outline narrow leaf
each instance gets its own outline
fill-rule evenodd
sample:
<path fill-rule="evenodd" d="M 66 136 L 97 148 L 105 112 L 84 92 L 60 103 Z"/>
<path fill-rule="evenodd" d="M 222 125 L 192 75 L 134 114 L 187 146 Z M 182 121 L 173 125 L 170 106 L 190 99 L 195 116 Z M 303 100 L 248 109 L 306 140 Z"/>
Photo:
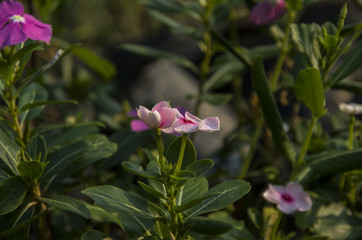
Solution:
<path fill-rule="evenodd" d="M 14 141 L 9 139 L 7 135 L 1 130 L 0 131 L 0 157 L 2 160 L 10 169 L 14 174 L 18 175 L 17 166 L 19 162 L 17 158 L 17 155 L 19 151 L 19 147 L 17 145 Z"/>
<path fill-rule="evenodd" d="M 35 136 L 30 139 L 26 146 L 26 151 L 32 160 L 38 160 L 41 162 L 45 162 L 47 155 L 47 147 L 43 137 L 39 136 Z M 37 158 L 41 157 L 40 158 L 40 159 Z"/>
<path fill-rule="evenodd" d="M 263 64 L 261 57 L 257 57 L 254 62 L 252 66 L 252 80 L 253 86 L 260 100 L 266 122 L 272 132 L 272 136 L 277 149 L 281 153 L 290 161 L 295 164 L 296 155 L 295 151 L 284 129 L 282 120 L 279 112 L 277 106 L 275 99 L 271 90 L 268 83 Z"/>
<path fill-rule="evenodd" d="M 42 197 L 38 199 L 44 202 L 59 209 L 76 213 L 85 218 L 88 219 L 90 218 L 90 213 L 85 205 L 80 201 L 71 197 L 57 194 L 58 195 L 52 195 L 47 198 Z"/>
<path fill-rule="evenodd" d="M 111 238 L 105 234 L 99 231 L 95 230 L 91 230 L 87 232 L 82 234 L 81 239 L 82 240 L 112 240 L 112 238 Z"/>
<path fill-rule="evenodd" d="M 32 103 L 24 105 L 21 109 L 20 112 L 23 112 L 27 110 L 42 106 L 53 104 L 63 104 L 67 103 L 72 104 L 76 104 L 79 102 L 72 100 L 66 100 L 62 101 L 39 101 Z"/>
<path fill-rule="evenodd" d="M 160 176 L 161 175 L 159 175 L 144 171 L 141 166 L 132 162 L 128 161 L 125 161 L 121 163 L 125 170 L 126 170 L 132 173 L 140 176 L 143 177 L 155 180 L 159 180 Z"/>
<path fill-rule="evenodd" d="M 214 162 L 210 159 L 201 159 L 203 160 L 199 160 L 189 165 L 186 169 L 188 171 L 194 172 L 196 176 L 197 177 L 203 174 L 209 170 L 211 169 L 214 164 Z"/>

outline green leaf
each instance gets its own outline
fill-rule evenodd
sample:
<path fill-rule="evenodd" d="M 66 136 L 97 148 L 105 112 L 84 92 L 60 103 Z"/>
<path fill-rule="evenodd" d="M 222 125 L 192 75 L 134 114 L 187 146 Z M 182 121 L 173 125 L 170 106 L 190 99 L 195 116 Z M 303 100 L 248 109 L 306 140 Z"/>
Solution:
<path fill-rule="evenodd" d="M 197 177 L 203 174 L 209 170 L 213 167 L 214 163 L 211 159 L 201 159 L 203 160 L 199 160 L 189 165 L 186 169 L 188 171 L 194 172 L 196 176 Z"/>
<path fill-rule="evenodd" d="M 133 44 L 123 44 L 121 47 L 126 50 L 145 56 L 159 58 L 163 58 L 168 59 L 180 65 L 190 69 L 191 70 L 196 73 L 199 71 L 196 65 L 185 57 L 183 56 L 156 49 L 139 45 Z"/>
<path fill-rule="evenodd" d="M 232 94 L 228 94 L 212 93 L 214 94 L 210 94 L 196 95 L 188 95 L 187 97 L 188 99 L 193 98 L 203 101 L 215 106 L 219 106 L 226 105 L 232 98 L 233 97 Z"/>
<path fill-rule="evenodd" d="M 195 173 L 190 171 L 182 170 L 178 172 L 177 171 L 176 175 L 170 175 L 170 178 L 177 180 L 188 180 L 196 177 Z"/>
<path fill-rule="evenodd" d="M 0 183 L 10 177 L 10 175 L 4 171 L 4 170 L 0 168 Z"/>
<path fill-rule="evenodd" d="M 13 176 L 5 180 L 0 183 L 0 215 L 2 215 L 10 212 L 14 210 L 21 205 L 24 198 L 27 192 L 27 186 L 23 180 L 18 176 Z"/>
<path fill-rule="evenodd" d="M 193 199 L 187 202 L 182 204 L 183 205 L 176 205 L 174 209 L 177 213 L 183 212 L 193 207 L 207 199 L 213 196 L 214 195 L 208 195 L 195 199 Z"/>
<path fill-rule="evenodd" d="M 252 83 L 255 90 L 259 98 L 262 107 L 265 120 L 272 132 L 272 136 L 275 144 L 278 151 L 282 154 L 290 161 L 294 164 L 295 163 L 296 155 L 295 151 L 284 129 L 282 120 L 279 112 L 277 106 L 275 99 L 269 85 L 264 69 L 263 63 L 261 58 L 257 57 L 254 62 L 252 66 Z"/>
<path fill-rule="evenodd" d="M 293 92 L 296 98 L 300 101 L 304 103 L 311 111 L 314 117 L 321 117 L 325 113 L 324 106 L 325 100 L 322 79 L 319 70 L 312 67 L 304 69 L 299 72 L 297 80 L 293 88 Z"/>
<path fill-rule="evenodd" d="M 54 179 L 54 177 L 62 171 L 73 161 L 77 159 L 82 156 L 85 152 L 89 150 L 91 147 L 88 143 L 84 142 L 75 142 L 77 143 L 70 144 L 64 147 L 58 149 L 53 152 L 49 153 L 47 159 L 49 162 L 45 169 L 44 174 L 41 180 L 49 182 L 51 180 L 49 179 Z"/>
<path fill-rule="evenodd" d="M 116 72 L 116 68 L 114 64 L 112 62 L 97 55 L 93 52 L 86 48 L 78 46 L 72 50 L 72 53 L 79 58 L 85 63 L 93 70 L 101 76 L 104 80 L 108 80 L 115 76 Z"/>
<path fill-rule="evenodd" d="M 323 45 L 326 50 L 327 55 L 331 55 L 336 51 L 339 39 L 338 37 L 330 35 L 328 35 L 324 37 L 323 41 Z"/>
<path fill-rule="evenodd" d="M 41 177 L 44 171 L 43 165 L 40 162 L 36 161 L 26 161 L 28 162 L 22 161 L 22 162 L 21 161 L 17 167 L 17 168 L 21 177 L 28 182 L 31 183 L 37 182 Z"/>
<path fill-rule="evenodd" d="M 42 48 L 43 43 L 34 43 L 32 44 L 27 45 L 23 48 L 18 50 L 11 59 L 11 63 L 14 64 L 26 55 L 36 50 L 43 50 L 43 46 Z"/>
<path fill-rule="evenodd" d="M 36 103 L 38 102 L 44 102 L 48 99 L 48 94 L 45 88 L 37 83 L 33 83 L 24 88 L 22 93 L 19 97 L 19 101 L 18 106 L 21 110 L 24 106 L 28 105 L 30 106 L 38 104 Z M 43 105 L 38 105 L 40 106 L 35 106 L 35 108 L 21 111 L 21 113 L 19 117 L 20 121 L 20 124 L 23 125 L 26 120 L 34 118 L 40 114 L 40 113 L 43 109 Z"/>
<path fill-rule="evenodd" d="M 360 61 L 360 57 L 362 54 L 362 38 L 354 47 L 350 49 L 348 53 L 342 61 L 340 65 L 337 66 L 335 70 L 327 81 L 329 86 L 332 86 L 338 83 L 349 76 L 357 70 L 362 66 L 362 61 Z"/>
<path fill-rule="evenodd" d="M 332 86 L 333 89 L 340 89 L 344 90 L 357 94 L 362 95 L 362 83 L 355 81 L 342 81 L 344 82 L 340 82 Z"/>
<path fill-rule="evenodd" d="M 204 177 L 198 177 L 200 178 L 196 178 L 188 180 L 182 187 L 180 187 L 176 200 L 176 206 L 180 206 L 187 203 L 187 202 L 191 202 L 193 200 L 203 198 L 206 194 L 208 190 L 208 182 L 206 178 Z"/>
<path fill-rule="evenodd" d="M 362 149 L 358 149 L 356 150 L 341 153 L 331 154 L 313 157 L 314 160 L 310 161 L 307 166 L 309 166 L 314 172 L 322 175 L 340 173 L 357 169 L 362 169 L 362 163 L 361 159 Z"/>
<path fill-rule="evenodd" d="M 214 219 L 206 217 L 194 217 L 189 220 L 189 222 L 193 225 L 192 227 L 192 231 L 206 235 L 219 235 L 225 233 L 229 231 L 233 228 L 232 224 L 226 221 Z"/>
<path fill-rule="evenodd" d="M 166 159 L 171 163 L 174 165 L 177 163 L 183 137 L 181 136 L 173 140 L 173 141 L 167 149 L 166 154 Z M 184 169 L 196 161 L 196 151 L 193 145 L 193 144 L 189 138 L 187 138 L 185 148 L 181 169 Z"/>
<path fill-rule="evenodd" d="M 114 223 L 116 224 L 124 230 L 124 228 L 120 220 L 118 219 L 117 214 L 113 213 L 111 213 L 98 206 L 89 204 L 90 203 L 84 202 L 83 203 L 87 208 L 90 213 L 90 218 L 95 221 L 97 222 L 108 223 Z"/>
<path fill-rule="evenodd" d="M 88 188 L 81 192 L 94 200 L 97 204 L 103 208 L 108 211 L 117 213 L 121 212 L 145 218 L 153 218 L 153 216 L 148 209 L 152 207 L 148 201 L 132 193 L 125 191 L 114 186 L 104 185 L 105 186 L 100 186 Z"/>
<path fill-rule="evenodd" d="M 29 141 L 26 146 L 26 151 L 32 160 L 36 160 L 41 162 L 45 162 L 47 155 L 47 147 L 43 137 L 39 136 L 33 136 Z"/>
<path fill-rule="evenodd" d="M 91 231 L 86 231 L 88 232 L 82 234 L 81 239 L 82 240 L 112 240 L 112 238 L 111 238 L 105 234 L 99 231 L 95 230 L 89 230 Z"/>
<path fill-rule="evenodd" d="M 142 188 L 144 190 L 150 194 L 158 198 L 161 198 L 165 199 L 166 198 L 165 194 L 159 191 L 153 187 L 146 184 L 142 182 L 138 181 L 138 183 Z"/>
<path fill-rule="evenodd" d="M 67 103 L 72 104 L 77 104 L 78 102 L 74 100 L 65 100 L 63 101 L 39 101 L 28 104 L 25 105 L 21 107 L 20 112 L 24 112 L 24 111 L 28 110 L 42 106 L 53 104 L 63 104 Z"/>
<path fill-rule="evenodd" d="M 49 69 L 55 64 L 72 50 L 76 45 L 72 45 L 65 50 L 59 49 L 54 56 L 48 63 L 44 65 L 34 73 L 23 80 L 23 84 L 20 87 L 16 93 L 16 96 L 19 96 L 22 92 L 28 85 L 32 83 L 39 77 Z"/>
<path fill-rule="evenodd" d="M 250 184 L 242 180 L 230 180 L 219 184 L 209 190 L 205 195 L 213 195 L 212 197 L 208 198 L 202 202 L 190 209 L 186 212 L 187 216 L 184 218 L 185 222 L 191 218 L 191 217 L 199 215 L 204 213 L 217 211 L 222 209 L 228 206 L 236 201 L 249 192 L 251 188 Z"/>
<path fill-rule="evenodd" d="M 59 209 L 72 212 L 78 214 L 83 217 L 87 219 L 91 218 L 90 217 L 90 213 L 85 205 L 80 201 L 71 197 L 63 195 L 55 194 L 54 195 L 50 195 L 49 198 L 40 197 L 39 199 L 44 202 Z"/>
<path fill-rule="evenodd" d="M 18 158 L 17 160 L 17 155 L 19 151 L 19 147 L 17 145 L 14 141 L 10 140 L 3 130 L 0 129 L 0 157 L 2 160 L 9 168 L 14 174 L 18 175 L 17 166 L 19 162 Z"/>
<path fill-rule="evenodd" d="M 121 163 L 124 169 L 127 170 L 127 171 L 140 176 L 143 177 L 150 179 L 156 180 L 158 181 L 161 176 L 157 174 L 155 174 L 148 172 L 144 171 L 141 166 L 135 163 L 129 161 L 125 161 Z"/>
<path fill-rule="evenodd" d="M 258 209 L 254 208 L 248 208 L 247 211 L 249 217 L 251 221 L 254 225 L 257 228 L 261 230 L 262 228 L 262 215 Z"/>
<path fill-rule="evenodd" d="M 0 77 L 4 79 L 5 81 L 9 81 L 12 76 L 13 72 L 13 66 L 6 61 L 5 59 L 1 58 L 0 61 Z"/>
<path fill-rule="evenodd" d="M 154 220 L 149 218 L 141 218 L 135 215 L 131 214 L 128 214 L 120 213 L 117 215 L 119 220 L 123 223 L 125 230 L 128 236 L 132 239 L 141 239 L 145 237 L 143 236 L 151 236 L 151 229 L 153 228 L 154 224 Z"/>

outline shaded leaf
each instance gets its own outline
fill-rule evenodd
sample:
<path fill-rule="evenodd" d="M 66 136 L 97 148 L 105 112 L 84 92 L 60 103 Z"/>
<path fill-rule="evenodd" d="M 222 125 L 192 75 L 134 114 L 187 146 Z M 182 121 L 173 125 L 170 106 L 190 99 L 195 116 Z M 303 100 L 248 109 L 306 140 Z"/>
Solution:
<path fill-rule="evenodd" d="M 27 110 L 43 106 L 47 105 L 56 104 L 63 104 L 68 103 L 72 104 L 76 104 L 79 102 L 72 100 L 65 100 L 63 101 L 39 101 L 28 104 L 25 105 L 21 107 L 20 112 L 23 112 Z"/>
<path fill-rule="evenodd" d="M 135 163 L 129 161 L 125 161 L 121 163 L 125 170 L 126 170 L 132 173 L 140 176 L 143 177 L 155 180 L 159 180 L 160 176 L 161 177 L 160 175 L 152 174 L 149 172 L 145 172 L 147 171 L 143 170 L 141 166 Z"/>
<path fill-rule="evenodd" d="M 8 138 L 4 131 L 0 129 L 0 157 L 2 160 L 9 168 L 14 174 L 18 175 L 17 164 L 18 166 L 19 160 L 17 159 L 17 155 L 19 151 L 19 148 L 15 142 Z"/>
<path fill-rule="evenodd" d="M 173 140 L 172 142 L 169 146 L 166 151 L 166 160 L 174 165 L 177 163 L 181 146 L 183 136 L 180 136 Z M 196 151 L 193 144 L 189 138 L 187 138 L 185 148 L 182 164 L 181 169 L 185 169 L 188 166 L 196 161 Z"/>
<path fill-rule="evenodd" d="M 36 161 L 21 161 L 17 167 L 17 168 L 21 177 L 28 182 L 31 183 L 37 182 L 41 177 L 44 171 L 43 165 L 40 162 Z"/>
<path fill-rule="evenodd" d="M 0 183 L 0 215 L 2 215 L 10 212 L 14 210 L 21 205 L 24 198 L 27 192 L 27 186 L 23 180 L 18 176 L 13 176 L 5 180 Z"/>
<path fill-rule="evenodd" d="M 194 217 L 189 220 L 189 222 L 193 225 L 192 227 L 192 231 L 206 235 L 217 235 L 225 233 L 229 231 L 233 228 L 232 224 L 226 221 L 204 217 Z"/>
<path fill-rule="evenodd" d="M 196 176 L 197 177 L 203 174 L 209 170 L 213 167 L 214 163 L 211 159 L 201 159 L 203 160 L 199 160 L 189 165 L 186 169 L 188 171 L 194 172 Z"/>
<path fill-rule="evenodd" d="M 82 240 L 112 240 L 112 238 L 111 238 L 105 234 L 99 231 L 95 230 L 91 230 L 87 232 L 82 234 L 81 239 Z"/>

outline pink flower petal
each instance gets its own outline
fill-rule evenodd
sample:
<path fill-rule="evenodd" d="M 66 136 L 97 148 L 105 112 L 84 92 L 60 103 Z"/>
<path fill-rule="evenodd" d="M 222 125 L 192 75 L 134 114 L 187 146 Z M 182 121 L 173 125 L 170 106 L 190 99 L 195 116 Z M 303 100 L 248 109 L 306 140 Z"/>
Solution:
<path fill-rule="evenodd" d="M 275 3 L 274 3 L 269 0 L 267 0 L 263 2 L 259 4 L 258 4 L 251 9 L 249 19 L 250 22 L 256 25 L 266 25 L 270 24 L 274 21 L 282 17 L 286 11 L 285 6 L 285 2 L 284 0 L 280 0 Z"/>
<path fill-rule="evenodd" d="M 19 24 L 20 23 L 13 23 L 11 22 L 7 24 L 2 28 L 0 30 L 0 49 L 4 48 L 6 46 L 15 45 L 25 41 L 27 39 L 26 35 L 23 30 Z"/>
<path fill-rule="evenodd" d="M 299 184 L 295 182 L 290 182 L 286 187 L 286 192 L 289 194 L 294 198 L 292 199 L 296 199 L 297 198 L 299 194 L 303 192 L 303 187 Z"/>
<path fill-rule="evenodd" d="M 199 125 L 199 130 L 202 131 L 208 132 L 212 132 L 220 130 L 220 122 L 218 118 L 216 117 L 209 117 L 201 121 L 201 123 Z"/>
<path fill-rule="evenodd" d="M 297 210 L 297 206 L 291 202 L 287 202 L 283 201 L 278 204 L 278 208 L 281 209 L 279 210 L 286 214 L 290 214 Z"/>
<path fill-rule="evenodd" d="M 49 43 L 50 39 L 51 39 L 52 33 L 51 25 L 43 23 L 36 19 L 31 15 L 27 14 L 24 14 L 23 17 L 25 18 L 25 22 L 21 23 L 28 38 L 35 40 L 38 40 L 43 41 Z"/>
<path fill-rule="evenodd" d="M 150 129 L 142 120 L 136 119 L 137 120 L 132 120 L 130 124 L 130 126 L 132 130 L 132 131 L 137 132 L 148 130 Z"/>
<path fill-rule="evenodd" d="M 24 8 L 22 4 L 20 2 L 16 1 L 4 1 L 0 2 L 0 16 L 3 16 L 10 17 L 14 15 L 22 15 L 24 12 Z"/>
<path fill-rule="evenodd" d="M 161 122 L 160 127 L 161 129 L 170 127 L 175 120 L 177 113 L 175 110 L 168 107 L 164 107 L 162 108 L 161 108 L 157 111 L 160 113 L 161 117 Z"/>
<path fill-rule="evenodd" d="M 2 17 L 1 15 L 0 20 L 0 28 L 2 28 L 9 20 L 9 18 L 7 17 Z"/>
<path fill-rule="evenodd" d="M 179 133 L 183 133 L 187 134 L 192 133 L 198 131 L 199 124 L 195 123 L 187 122 L 189 123 L 184 123 L 174 128 L 175 131 Z"/>
<path fill-rule="evenodd" d="M 268 201 L 272 203 L 278 204 L 280 202 L 281 198 L 281 194 L 277 191 L 275 190 L 274 185 L 270 184 L 269 183 L 268 188 L 263 194 L 263 197 Z"/>
<path fill-rule="evenodd" d="M 312 206 L 312 200 L 310 196 L 306 193 L 305 192 L 301 192 L 298 196 L 295 201 L 296 201 L 296 205 L 298 206 L 298 211 L 308 211 Z"/>
<path fill-rule="evenodd" d="M 195 123 L 200 123 L 201 121 L 202 120 L 197 117 L 193 115 L 187 111 L 185 113 L 185 118 L 187 121 L 191 121 Z"/>
<path fill-rule="evenodd" d="M 163 108 L 170 108 L 170 106 L 168 102 L 166 101 L 162 101 L 158 103 L 152 108 L 151 112 L 152 111 L 156 111 L 160 112 L 160 109 Z"/>
<path fill-rule="evenodd" d="M 137 110 L 137 114 L 140 119 L 144 121 L 150 113 L 151 111 L 146 108 L 142 106 L 139 106 L 139 109 Z"/>

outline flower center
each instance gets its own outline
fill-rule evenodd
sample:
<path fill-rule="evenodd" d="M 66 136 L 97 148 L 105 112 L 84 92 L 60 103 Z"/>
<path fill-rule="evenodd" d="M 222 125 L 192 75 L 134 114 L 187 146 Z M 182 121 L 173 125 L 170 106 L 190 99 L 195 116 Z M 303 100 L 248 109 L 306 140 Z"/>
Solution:
<path fill-rule="evenodd" d="M 282 194 L 282 196 L 281 196 L 284 201 L 289 202 L 289 203 L 293 201 L 293 198 L 288 194 Z"/>
<path fill-rule="evenodd" d="M 12 21 L 13 22 L 23 22 L 24 23 L 25 22 L 25 18 L 20 15 L 14 15 L 10 18 Z"/>
<path fill-rule="evenodd" d="M 188 120 L 185 118 L 182 119 L 184 125 L 185 124 L 198 124 L 190 120 Z"/>

